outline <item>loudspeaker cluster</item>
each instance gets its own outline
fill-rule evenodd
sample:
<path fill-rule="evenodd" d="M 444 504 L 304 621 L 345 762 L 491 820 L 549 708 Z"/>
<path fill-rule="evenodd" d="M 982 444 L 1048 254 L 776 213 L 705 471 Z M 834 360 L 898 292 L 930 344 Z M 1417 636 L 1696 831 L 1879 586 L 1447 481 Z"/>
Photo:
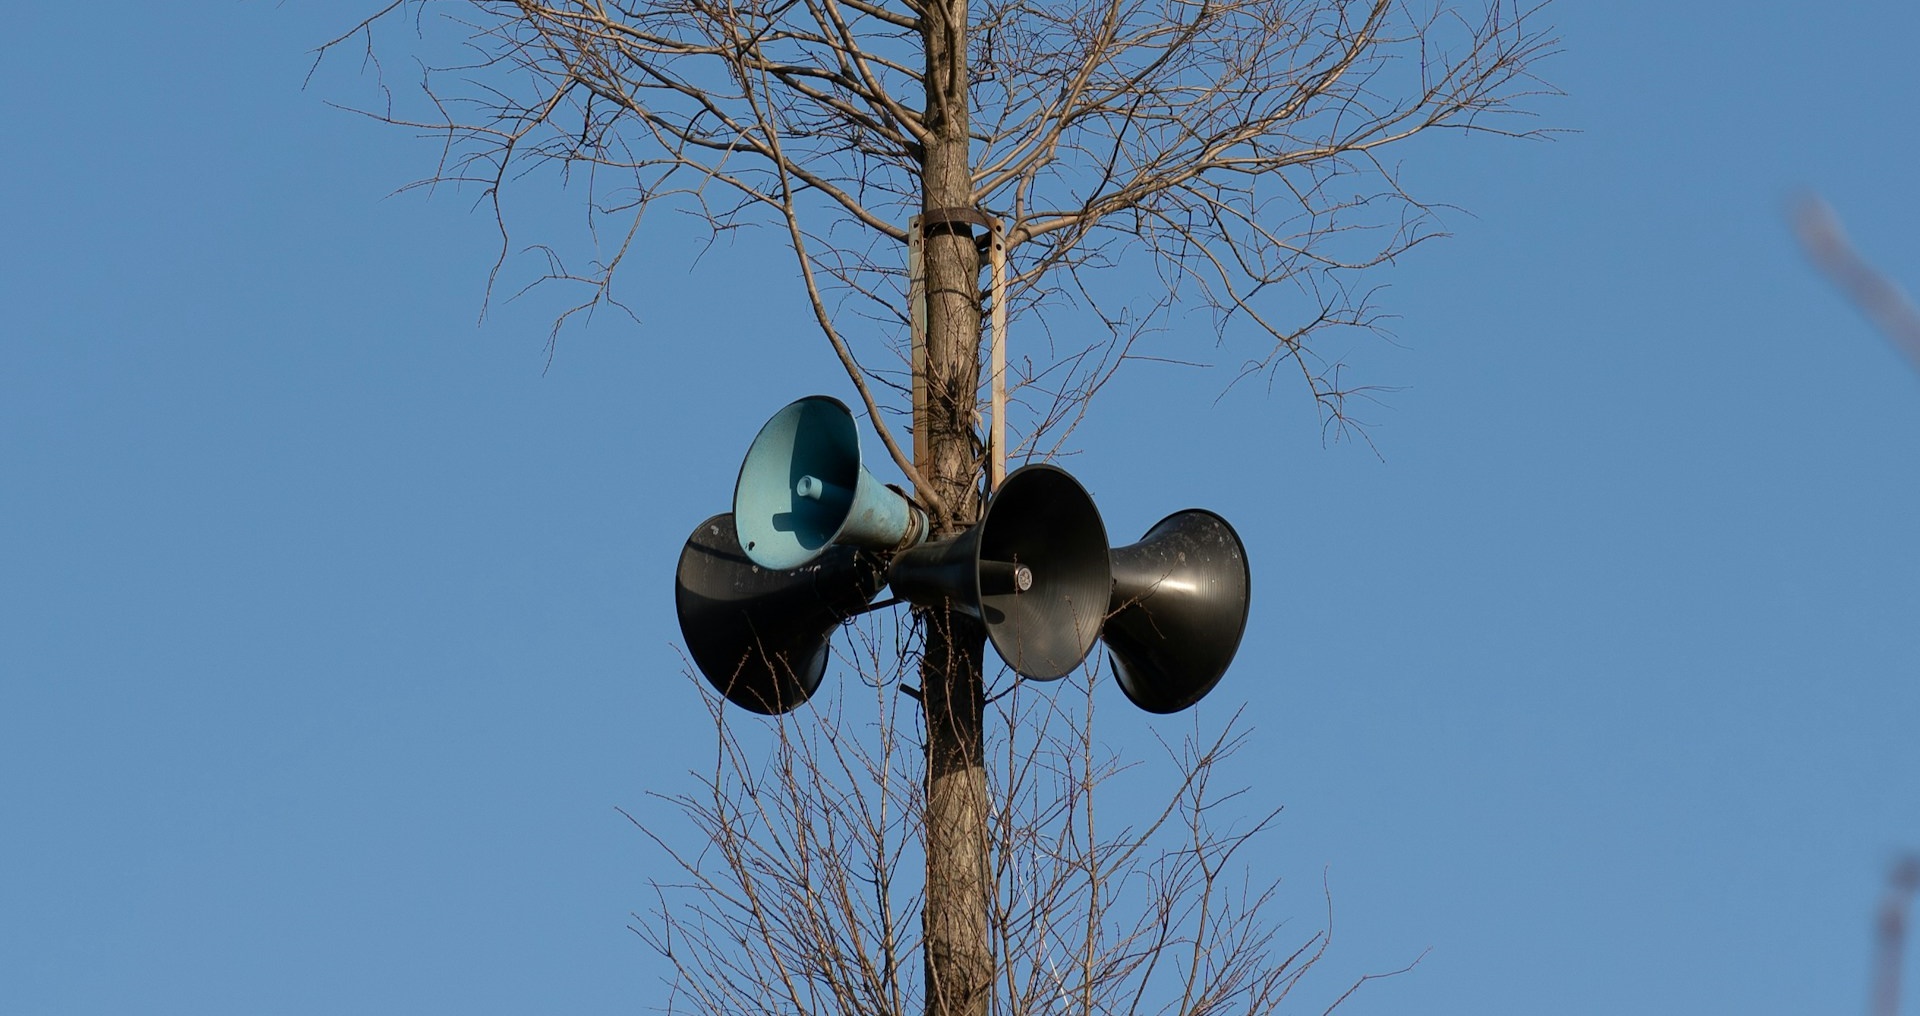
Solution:
<path fill-rule="evenodd" d="M 863 465 L 856 420 L 843 402 L 812 395 L 782 408 L 761 430 L 746 455 L 736 484 L 733 511 L 702 521 L 684 545 L 676 575 L 676 610 L 689 653 L 702 673 L 731 703 L 761 714 L 778 714 L 797 708 L 817 690 L 826 669 L 833 629 L 862 612 L 890 585 L 898 599 L 924 607 L 950 606 L 980 619 L 999 657 L 1020 676 L 1041 681 L 1060 679 L 1080 666 L 1096 641 L 1105 641 L 1116 682 L 1133 704 L 1153 713 L 1173 713 L 1194 704 L 1218 683 L 1237 651 L 1249 615 L 1250 575 L 1244 546 L 1232 527 L 1215 513 L 1194 508 L 1167 515 L 1134 544 L 1111 548 L 1099 511 L 1084 488 L 1065 471 L 1049 464 L 1030 464 L 1008 473 L 975 526 L 950 539 L 930 540 L 927 515 L 906 497 L 876 479 Z"/>

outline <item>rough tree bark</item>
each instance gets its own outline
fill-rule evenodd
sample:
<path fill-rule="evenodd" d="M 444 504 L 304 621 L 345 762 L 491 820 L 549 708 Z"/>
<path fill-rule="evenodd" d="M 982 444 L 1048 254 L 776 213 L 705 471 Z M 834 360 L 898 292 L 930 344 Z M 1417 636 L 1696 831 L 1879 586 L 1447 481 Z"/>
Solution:
<path fill-rule="evenodd" d="M 950 512 L 934 522 L 935 537 L 957 534 L 979 518 L 981 505 L 974 418 L 979 382 L 980 310 L 978 253 L 968 224 L 944 219 L 948 212 L 973 207 L 967 55 L 967 0 L 931 0 L 922 7 L 922 35 L 925 57 L 925 129 L 922 181 L 922 212 L 927 302 L 925 419 L 916 419 L 913 426 L 924 429 L 927 461 L 915 464 Z M 990 933 L 991 878 L 984 751 L 984 630 L 977 620 L 950 608 L 925 613 L 926 640 L 921 670 L 927 736 L 926 891 L 924 922 L 927 1016 L 987 1016 L 994 975 Z"/>

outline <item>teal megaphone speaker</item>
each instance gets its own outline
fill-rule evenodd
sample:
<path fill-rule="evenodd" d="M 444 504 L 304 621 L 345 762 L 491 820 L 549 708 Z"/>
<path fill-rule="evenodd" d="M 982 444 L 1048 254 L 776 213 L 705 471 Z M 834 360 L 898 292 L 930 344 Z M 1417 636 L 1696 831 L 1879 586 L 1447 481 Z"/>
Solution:
<path fill-rule="evenodd" d="M 1173 513 L 1150 528 L 1140 542 L 1111 551 L 1113 583 L 1109 614 L 1102 634 L 1116 680 L 1131 702 L 1150 713 L 1173 713 L 1191 706 L 1212 689 L 1228 669 L 1244 633 L 1250 607 L 1250 570 L 1245 549 L 1235 530 L 1222 517 L 1200 508 Z"/>
<path fill-rule="evenodd" d="M 741 466 L 734 497 L 734 517 L 740 543 L 749 559 L 767 569 L 793 569 L 812 562 L 834 544 L 884 552 L 912 546 L 926 539 L 927 517 L 902 495 L 883 484 L 863 467 L 856 422 L 850 410 L 835 398 L 812 395 L 793 402 L 774 415 L 757 434 Z"/>
<path fill-rule="evenodd" d="M 790 711 L 809 699 L 819 686 L 828 661 L 829 640 L 836 626 L 862 611 L 885 583 L 883 562 L 871 554 L 851 548 L 831 547 L 801 568 L 782 570 L 763 568 L 749 560 L 737 540 L 733 516 L 721 514 L 702 521 L 684 545 L 676 574 L 676 610 L 687 649 L 704 677 L 732 703 L 753 712 L 771 715 Z"/>
<path fill-rule="evenodd" d="M 959 536 L 914 547 L 896 555 L 889 568 L 889 579 L 896 595 L 921 606 L 948 604 L 981 619 L 998 655 L 1016 672 L 1030 679 L 1053 680 L 1071 673 L 1084 659 L 1098 637 L 1110 602 L 1112 582 L 1107 536 L 1099 512 L 1085 489 L 1063 469 L 1034 463 L 1008 474 L 977 524 Z"/>

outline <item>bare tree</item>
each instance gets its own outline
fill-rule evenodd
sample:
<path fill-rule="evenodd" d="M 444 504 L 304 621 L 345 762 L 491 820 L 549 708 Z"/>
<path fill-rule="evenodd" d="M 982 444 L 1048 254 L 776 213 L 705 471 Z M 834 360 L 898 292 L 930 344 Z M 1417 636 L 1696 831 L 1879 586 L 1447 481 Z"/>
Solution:
<path fill-rule="evenodd" d="M 1533 8 L 1490 0 L 1204 0 L 783 0 L 394 0 L 321 50 L 362 47 L 376 69 L 390 33 L 411 28 L 428 48 L 453 34 L 465 57 L 426 63 L 418 92 L 389 93 L 371 115 L 439 137 L 444 155 L 427 184 L 478 184 L 500 223 L 502 264 L 514 248 L 504 197 L 520 181 L 583 184 L 593 237 L 584 257 L 543 241 L 544 280 L 585 287 L 554 325 L 617 300 L 620 271 L 655 206 L 694 211 L 717 236 L 751 224 L 775 224 L 793 252 L 814 320 L 851 380 L 879 436 L 943 536 L 963 531 L 982 513 L 985 442 L 980 433 L 983 241 L 975 227 L 997 228 L 1012 272 L 1006 310 L 1022 336 L 1008 379 L 1015 456 L 1055 453 L 1101 386 L 1132 357 L 1194 358 L 1190 340 L 1162 340 L 1177 311 L 1206 311 L 1217 341 L 1245 342 L 1240 377 L 1296 370 L 1331 428 L 1346 428 L 1348 394 L 1338 358 L 1318 351 L 1340 331 L 1378 326 L 1365 273 L 1436 234 L 1429 207 L 1401 188 L 1391 150 L 1436 129 L 1519 134 L 1508 115 L 1535 86 L 1528 69 L 1553 46 Z M 904 659 L 918 661 L 924 797 L 906 802 L 927 861 L 919 907 L 928 1014 L 985 1016 L 993 1001 L 1046 1008 L 1015 984 L 1037 908 L 995 909 L 993 890 L 1011 856 L 1040 845 L 993 836 L 983 628 L 965 614 L 918 610 Z M 925 404 L 916 410 L 917 454 L 910 458 L 885 422 L 906 404 L 907 265 L 910 219 L 922 230 Z M 723 835 L 737 814 L 715 802 L 710 831 Z M 1175 1009 L 1197 1014 L 1213 996 L 1204 990 Z M 1139 272 L 1105 272 L 1133 262 L 1159 281 L 1143 288 Z"/>
<path fill-rule="evenodd" d="M 992 697 L 989 754 L 993 761 L 987 824 L 993 859 L 987 896 L 996 973 L 993 1010 L 1011 1016 L 1182 1016 L 1223 1012 L 1260 1016 L 1275 1012 L 1329 946 L 1330 926 L 1282 942 L 1268 912 L 1278 879 L 1252 877 L 1238 855 L 1270 827 L 1277 810 L 1221 828 L 1213 810 L 1236 795 L 1216 788 L 1220 767 L 1246 740 L 1237 718 L 1220 731 L 1164 744 L 1171 781 L 1153 779 L 1103 752 L 1093 735 L 1096 696 L 1084 680 L 1066 687 L 1042 690 L 1011 682 Z M 666 1010 L 706 1013 L 915 1013 L 930 1007 L 934 975 L 908 961 L 927 947 L 917 918 L 925 904 L 924 756 L 912 747 L 925 733 L 920 712 L 895 693 L 902 653 L 890 624 L 868 621 L 847 668 L 868 680 L 841 684 L 805 709 L 762 725 L 733 723 L 721 698 L 707 690 L 717 750 L 694 792 L 667 797 L 703 834 L 692 849 L 647 831 L 679 871 L 655 883 L 659 903 L 633 929 L 671 962 L 676 974 Z M 1096 789 L 1115 781 L 1127 783 L 1136 804 L 1114 828 L 1096 812 Z M 1163 794 L 1158 809 L 1138 806 L 1148 785 Z"/>

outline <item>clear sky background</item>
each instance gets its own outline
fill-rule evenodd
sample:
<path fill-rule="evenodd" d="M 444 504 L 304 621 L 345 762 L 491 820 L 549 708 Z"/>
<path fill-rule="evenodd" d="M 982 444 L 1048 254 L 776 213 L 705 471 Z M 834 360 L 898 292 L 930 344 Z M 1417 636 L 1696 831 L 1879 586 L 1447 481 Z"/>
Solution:
<path fill-rule="evenodd" d="M 0 1014 L 646 1012 L 663 998 L 660 963 L 626 927 L 661 859 L 616 806 L 673 834 L 673 816 L 648 795 L 681 789 L 710 750 L 697 694 L 682 674 L 669 585 L 680 543 L 697 520 L 726 508 L 738 459 L 760 422 L 792 397 L 850 392 L 800 304 L 776 233 L 752 234 L 690 266 L 691 232 L 663 217 L 644 269 L 627 277 L 640 325 L 609 316 L 567 335 L 546 371 L 547 302 L 499 305 L 477 325 L 494 240 L 468 194 L 389 193 L 430 170 L 433 145 L 332 109 L 350 66 L 303 90 L 311 49 L 372 4 L 16 4 L 0 49 L 0 91 L 11 97 L 0 179 Z M 1535 104 L 1556 142 L 1446 141 L 1407 150 L 1406 175 L 1454 234 L 1377 276 L 1399 340 L 1355 352 L 1364 381 L 1398 388 L 1367 414 L 1376 444 L 1323 444 L 1314 410 L 1294 387 L 1219 393 L 1226 372 L 1143 367 L 1098 402 L 1071 462 L 1122 543 L 1174 508 L 1203 504 L 1236 522 L 1255 565 L 1254 621 L 1235 668 L 1197 713 L 1208 730 L 1242 707 L 1255 738 L 1235 774 L 1284 815 L 1259 864 L 1286 879 L 1290 929 L 1318 926 L 1323 881 L 1334 899 L 1335 947 L 1293 1011 L 1316 1012 L 1355 975 L 1423 962 L 1357 996 L 1352 1013 L 1791 1013 L 1863 1011 L 1875 904 L 1888 863 L 1920 835 L 1920 376 L 1804 262 L 1783 217 L 1798 188 L 1818 189 L 1884 272 L 1920 286 L 1918 6 L 1860 4 L 1564 3 L 1553 12 L 1565 50 L 1542 70 L 1567 96 Z M 1139 753 L 1194 722 L 1137 719 L 1107 685 L 1115 750 Z M 525 215 L 579 216 L 556 194 Z"/>

